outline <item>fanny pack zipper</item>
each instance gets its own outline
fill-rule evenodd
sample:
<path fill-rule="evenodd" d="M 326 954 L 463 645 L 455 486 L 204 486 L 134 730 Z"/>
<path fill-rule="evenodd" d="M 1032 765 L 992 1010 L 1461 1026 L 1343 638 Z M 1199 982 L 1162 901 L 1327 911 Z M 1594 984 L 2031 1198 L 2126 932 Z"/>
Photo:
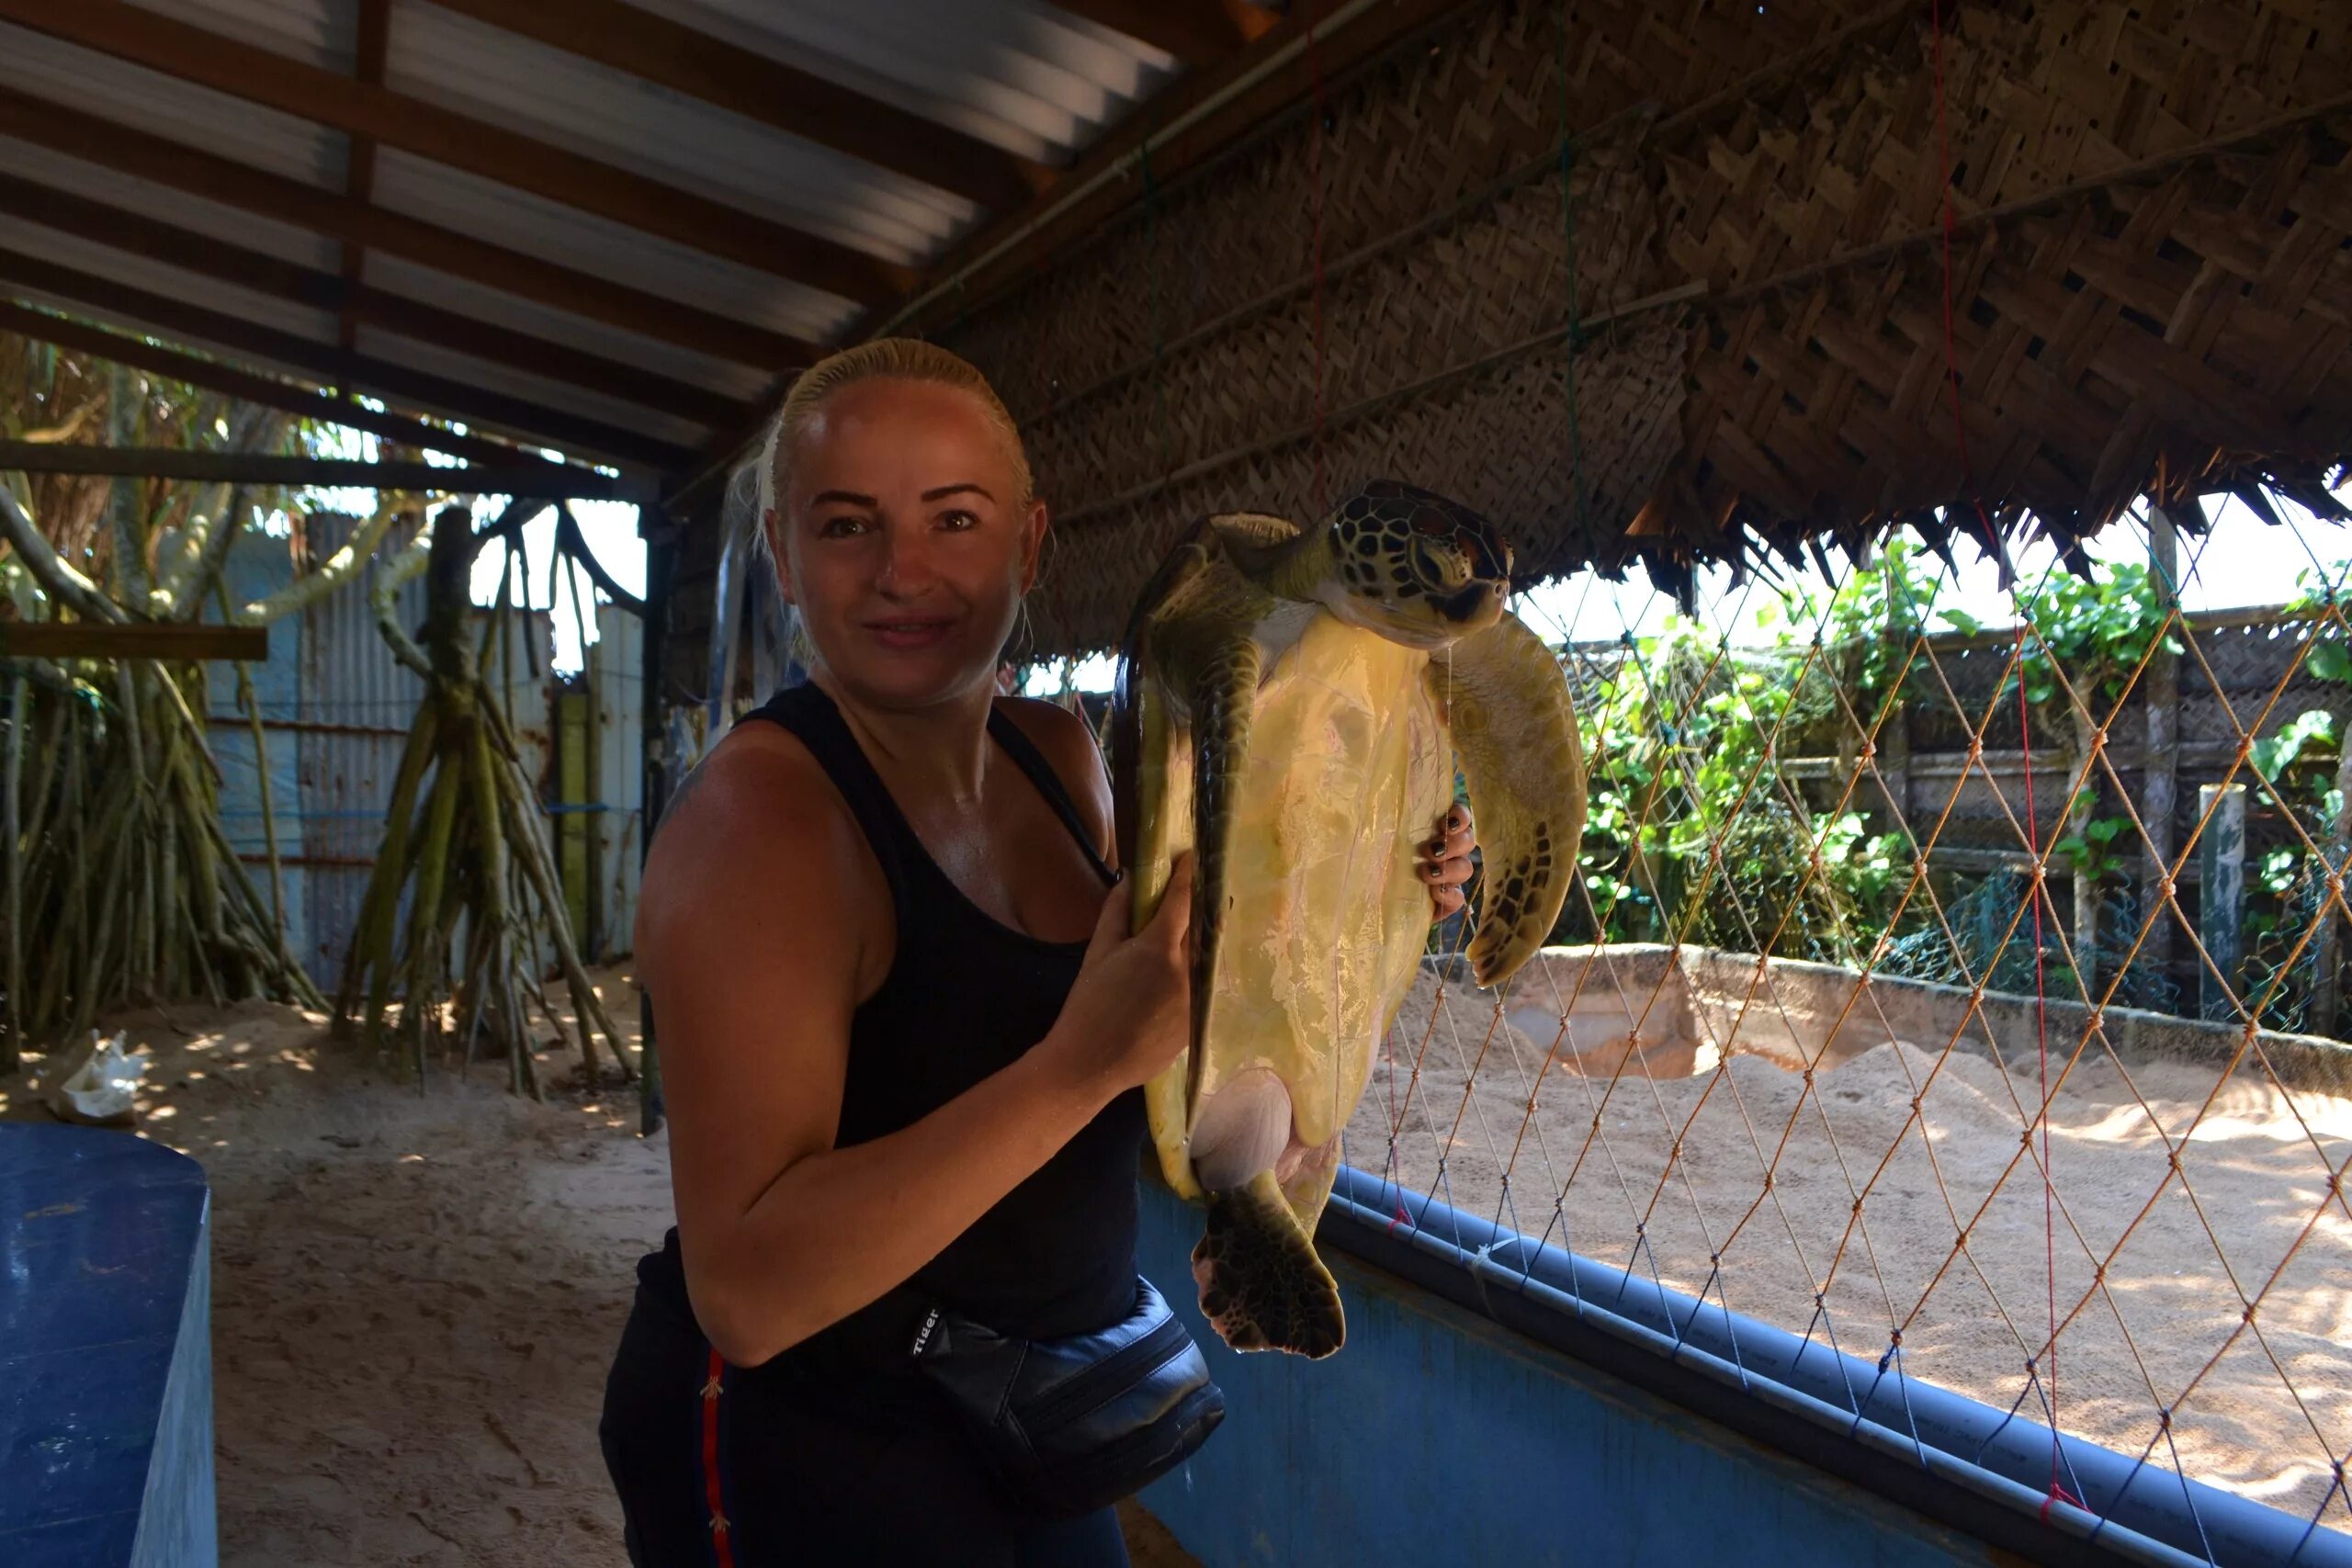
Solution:
<path fill-rule="evenodd" d="M 1115 1383 L 1148 1364 L 1154 1368 L 1173 1357 L 1187 1337 L 1182 1325 L 1170 1314 L 1155 1326 L 1149 1334 L 1102 1360 L 1074 1374 L 1026 1415 L 1022 1424 L 1033 1431 L 1044 1430 L 1072 1410 L 1083 1410 L 1102 1402 L 1096 1391 Z"/>

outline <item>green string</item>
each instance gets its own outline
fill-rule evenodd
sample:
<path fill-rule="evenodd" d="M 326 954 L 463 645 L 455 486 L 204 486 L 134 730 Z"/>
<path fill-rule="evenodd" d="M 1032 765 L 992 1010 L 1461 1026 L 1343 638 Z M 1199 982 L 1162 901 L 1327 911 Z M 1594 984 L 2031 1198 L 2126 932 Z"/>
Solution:
<path fill-rule="evenodd" d="M 1172 423 L 1168 402 L 1162 363 L 1163 342 L 1160 278 L 1160 253 L 1157 236 L 1159 189 L 1151 163 L 1149 141 L 1147 137 L 1140 153 L 1148 257 L 1147 265 L 1153 382 L 1159 429 L 1159 475 L 1163 481 L 1169 473 L 1172 441 Z"/>
<path fill-rule="evenodd" d="M 1568 9 L 1565 0 L 1560 15 L 1560 70 L 1562 84 L 1558 158 L 1564 234 L 1566 254 L 1567 309 L 1566 384 L 1577 529 L 1582 532 L 1588 522 L 1586 468 L 1580 428 L 1576 362 L 1586 335 L 1580 320 L 1575 203 L 1571 182 L 1574 151 L 1570 127 L 1571 89 Z"/>

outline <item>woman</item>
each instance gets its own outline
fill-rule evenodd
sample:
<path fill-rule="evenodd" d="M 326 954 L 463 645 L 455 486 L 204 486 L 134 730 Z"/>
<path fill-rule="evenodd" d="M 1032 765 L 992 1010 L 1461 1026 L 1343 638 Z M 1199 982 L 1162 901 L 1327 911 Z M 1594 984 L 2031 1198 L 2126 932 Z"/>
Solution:
<path fill-rule="evenodd" d="M 882 1300 L 907 1280 L 1000 1332 L 1034 1338 L 1091 1332 L 1123 1317 L 1135 1300 L 1136 1178 L 1146 1132 L 1139 1087 L 1181 1051 L 1186 1031 L 1189 864 L 1150 927 L 1130 938 L 1114 885 L 1111 793 L 1088 728 L 1057 706 L 999 695 L 995 675 L 1048 529 L 1012 420 L 978 372 L 944 349 L 883 339 L 834 355 L 799 378 L 780 412 L 762 469 L 764 540 L 809 641 L 811 676 L 724 738 L 667 807 L 642 877 L 636 937 L 639 969 L 660 1021 L 678 1226 L 640 1267 L 638 1297 L 608 1384 L 603 1436 L 639 1565 L 786 1563 L 1123 1564 L 1126 1559 L 1111 1510 L 1069 1521 L 1036 1517 L 998 1490 L 940 1398 L 908 1367 L 906 1331 Z M 1425 869 L 1442 914 L 1460 906 L 1469 840 L 1465 816 L 1431 843 Z"/>

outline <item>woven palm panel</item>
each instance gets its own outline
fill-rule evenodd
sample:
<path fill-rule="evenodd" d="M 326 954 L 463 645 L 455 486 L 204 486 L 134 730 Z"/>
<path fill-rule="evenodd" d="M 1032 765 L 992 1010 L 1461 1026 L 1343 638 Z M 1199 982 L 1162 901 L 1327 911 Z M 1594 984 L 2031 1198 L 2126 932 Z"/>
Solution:
<path fill-rule="evenodd" d="M 2026 214 L 1962 243 L 1954 257 L 1953 342 L 1966 458 L 1948 404 L 1941 258 L 1928 246 L 1711 311 L 1684 413 L 1688 485 L 1672 491 L 1667 535 L 1696 545 L 1734 521 L 1769 536 L 1844 534 L 1973 494 L 2032 510 L 2061 536 L 2100 525 L 2158 477 L 2192 488 L 2250 459 L 2274 469 L 2317 469 L 2339 457 L 2352 432 L 2352 124 L 2281 132 L 2261 149 L 2199 159 L 2159 179 L 2098 188 L 2050 212 Z"/>
<path fill-rule="evenodd" d="M 1437 371 L 1481 360 L 1556 330 L 1568 318 L 1567 271 L 1558 265 L 1562 218 L 1559 183 L 1554 179 L 1513 190 L 1408 247 L 1392 251 L 1335 281 L 1319 301 L 1304 294 L 1256 317 L 1250 331 L 1210 334 L 1166 355 L 1148 370 L 1028 428 L 1032 455 L 1043 491 L 1080 514 L 1091 515 L 1185 463 L 1263 443 L 1272 436 L 1312 423 L 1317 408 L 1336 412 L 1410 388 Z M 1579 309 L 1588 319 L 1606 310 L 1648 250 L 1647 220 L 1654 210 L 1631 166 L 1588 161 L 1572 171 L 1577 206 L 1588 217 L 1580 240 Z"/>
<path fill-rule="evenodd" d="M 2274 478 L 2324 509 L 2317 471 L 2345 447 L 2345 167 L 2331 114 L 2352 73 L 2352 6 L 2306 0 L 2005 4 L 1947 6 L 1939 41 L 1923 6 L 1577 6 L 1563 51 L 1559 6 L 1472 6 L 1444 33 L 1331 89 L 1319 151 L 1304 115 L 1150 200 L 1012 295 L 971 312 L 947 337 L 993 375 L 1031 436 L 1041 483 L 1071 533 L 1128 529 L 1127 551 L 1147 565 L 1212 490 L 1227 504 L 1301 510 L 1296 460 L 1278 477 L 1265 454 L 1365 400 L 1422 398 L 1567 324 L 1570 267 L 1581 319 L 1690 323 L 1681 453 L 1628 523 L 1634 538 L 1595 542 L 1590 560 L 1614 568 L 1636 552 L 1678 583 L 1698 559 L 1742 559 L 1754 536 L 1787 555 L 1835 536 L 1857 544 L 1894 517 L 1938 526 L 1928 508 L 1975 500 L 2004 527 L 2032 508 L 2060 535 L 2098 526 L 2132 495 Z M 1489 429 L 1450 428 L 1475 449 L 1529 451 L 1566 424 L 1565 411 L 1499 400 Z M 1953 336 L 1969 449 L 1954 437 L 1944 364 L 1942 222 L 1946 167 L 1956 220 Z M 1143 566 L 1097 540 L 1071 558 L 1072 595 L 1141 579 Z M 1572 249 L 1553 160 L 1566 54 L 1575 198 Z M 1612 430 L 1614 411 L 1579 399 L 1578 422 L 1593 451 L 1642 448 L 1647 428 Z M 1388 453 L 1379 471 L 1442 486 L 1408 445 Z M 1125 611 L 1056 618 L 1096 640 Z M 1525 554 L 1577 568 L 1539 531 Z M 1323 268 L 1318 288 L 1315 235 L 1319 174 Z"/>
<path fill-rule="evenodd" d="M 1319 175 L 1322 255 L 1330 265 L 1487 193 L 1496 182 L 1551 157 L 1563 129 L 1585 134 L 1644 106 L 1690 107 L 1736 85 L 1764 64 L 1800 57 L 1862 18 L 1894 15 L 1883 0 L 1787 0 L 1761 8 L 1751 0 L 1578 0 L 1567 48 L 1568 84 L 1564 105 L 1562 20 L 1569 7 L 1541 2 L 1469 5 L 1442 32 L 1329 88 L 1319 149 L 1311 115 L 1295 113 L 1208 168 L 1162 188 L 1012 296 L 968 311 L 941 336 L 990 373 L 1024 426 L 1042 420 L 1047 398 L 1080 398 L 1107 379 L 1142 374 L 1160 351 L 1199 330 L 1313 285 Z"/>
<path fill-rule="evenodd" d="M 1056 532 L 1040 588 L 1030 599 L 1035 652 L 1050 653 L 1114 646 L 1136 597 L 1161 555 L 1201 516 L 1247 508 L 1308 521 L 1370 479 L 1401 476 L 1464 502 L 1495 521 L 1515 546 L 1514 574 L 1532 580 L 1592 561 L 1623 564 L 1625 527 L 1678 450 L 1686 334 L 1677 322 L 1663 319 L 1590 344 L 1576 359 L 1578 423 L 1570 425 L 1565 351 L 1547 344 L 1419 394 L 1332 424 L 1320 441 L 1322 500 L 1317 495 L 1317 443 L 1310 436 L 1285 440 Z M 1584 457 L 1581 486 L 1575 456 Z"/>
<path fill-rule="evenodd" d="M 1939 227 L 1946 166 L 1959 219 L 2104 179 L 2341 99 L 2352 79 L 2352 8 L 2318 0 L 2170 0 L 2132 6 L 2075 0 L 2065 3 L 1951 6 L 1939 54 L 1944 122 L 1939 127 L 1937 39 L 1924 6 L 1897 28 L 1860 29 L 1808 73 L 1763 79 L 1729 117 L 1697 136 L 1662 134 L 1657 160 L 1668 206 L 1666 260 L 1676 274 L 1726 289 Z"/>

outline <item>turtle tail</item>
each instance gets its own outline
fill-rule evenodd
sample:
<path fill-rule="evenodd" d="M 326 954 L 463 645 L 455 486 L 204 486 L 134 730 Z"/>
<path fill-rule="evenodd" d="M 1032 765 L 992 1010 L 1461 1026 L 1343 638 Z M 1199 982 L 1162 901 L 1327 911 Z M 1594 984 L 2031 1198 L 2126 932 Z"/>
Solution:
<path fill-rule="evenodd" d="M 1242 1351 L 1279 1349 L 1317 1359 L 1339 1350 L 1345 1338 L 1344 1314 L 1335 1281 L 1317 1256 L 1271 1170 L 1260 1172 L 1246 1187 L 1206 1193 L 1206 1228 L 1192 1257 L 1201 1309 L 1227 1345 Z"/>

